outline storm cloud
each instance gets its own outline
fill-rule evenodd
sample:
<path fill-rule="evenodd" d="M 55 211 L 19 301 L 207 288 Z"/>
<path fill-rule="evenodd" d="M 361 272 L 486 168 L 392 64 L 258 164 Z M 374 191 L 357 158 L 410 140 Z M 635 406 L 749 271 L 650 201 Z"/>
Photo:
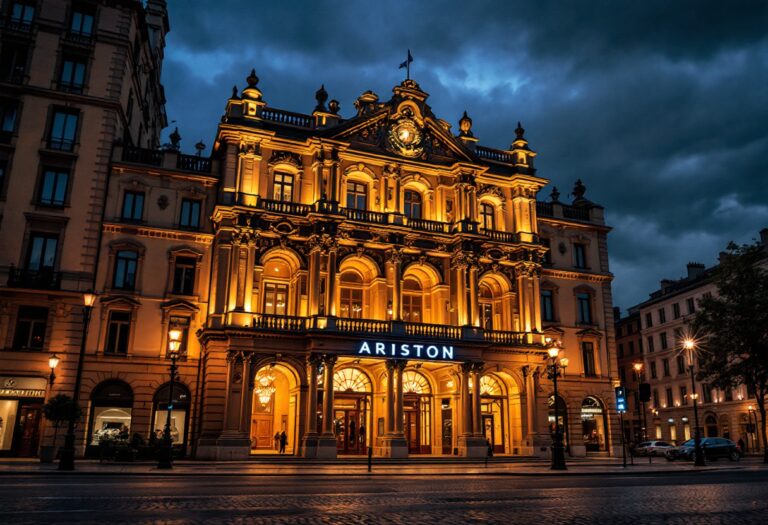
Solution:
<path fill-rule="evenodd" d="M 417 2 L 170 0 L 170 25 L 162 83 L 166 86 L 168 116 L 181 131 L 185 150 L 201 139 L 210 146 L 232 85 L 242 88 L 249 70 L 255 67 L 268 105 L 309 114 L 314 106 L 314 93 L 323 83 L 332 98 L 340 100 L 344 116 L 352 115 L 354 98 L 369 88 L 385 100 L 404 75 L 397 67 L 410 49 L 414 57 L 412 76 L 430 96 L 429 102 L 437 115 L 455 124 L 464 110 L 474 119 L 473 131 L 484 146 L 508 148 L 520 119 L 532 148 L 538 152 L 537 172 L 566 194 L 579 177 L 588 186 L 587 197 L 605 206 L 608 222 L 614 229 L 609 238 L 615 304 L 626 308 L 645 299 L 662 278 L 682 277 L 688 260 L 712 265 L 728 241 L 749 242 L 768 221 L 768 1 L 587 1 L 421 1 Z"/>

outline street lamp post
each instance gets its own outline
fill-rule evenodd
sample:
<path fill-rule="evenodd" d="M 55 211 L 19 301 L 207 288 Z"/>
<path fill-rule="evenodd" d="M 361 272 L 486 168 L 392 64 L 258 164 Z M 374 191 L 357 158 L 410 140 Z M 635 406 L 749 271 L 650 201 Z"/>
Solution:
<path fill-rule="evenodd" d="M 755 409 L 753 405 L 748 405 L 748 419 L 750 427 L 754 429 L 753 436 L 753 451 L 760 453 L 760 437 L 758 425 L 758 420 L 757 415 Z M 754 415 L 754 426 L 752 426 L 752 418 Z"/>
<path fill-rule="evenodd" d="M 643 363 L 639 362 L 635 362 L 633 365 L 634 370 L 638 384 L 638 398 L 640 401 L 641 411 L 640 418 L 643 441 L 648 441 L 648 424 L 646 402 L 641 394 L 641 382 Z M 652 456 L 649 452 L 648 455 L 649 464 L 652 463 Z"/>
<path fill-rule="evenodd" d="M 551 345 L 547 350 L 550 362 L 548 378 L 553 380 L 555 429 L 552 447 L 552 457 L 551 470 L 566 470 L 565 453 L 563 439 L 563 435 L 560 428 L 559 415 L 557 378 L 566 368 L 569 360 L 565 357 L 561 358 L 558 363 L 557 359 L 561 350 L 561 343 L 558 341 L 548 340 L 547 342 Z"/>
<path fill-rule="evenodd" d="M 692 393 L 695 425 L 694 440 L 695 447 L 694 450 L 695 459 L 694 466 L 705 466 L 705 461 L 701 444 L 701 440 L 698 413 L 698 402 L 696 394 L 696 388 L 694 366 L 694 359 L 696 344 L 691 338 L 683 340 L 683 349 L 686 351 L 689 363 L 689 369 L 691 376 Z"/>
<path fill-rule="evenodd" d="M 55 375 L 55 370 L 59 363 L 60 359 L 54 352 L 49 358 L 48 363 L 51 371 L 49 377 L 49 385 L 51 388 L 54 384 L 56 376 Z"/>
<path fill-rule="evenodd" d="M 173 328 L 168 332 L 169 340 L 168 344 L 171 363 L 169 369 L 170 373 L 169 392 L 169 396 L 167 406 L 167 412 L 166 423 L 164 428 L 163 439 L 158 460 L 158 469 L 172 469 L 173 445 L 171 431 L 171 427 L 173 404 L 173 392 L 177 368 L 176 361 L 179 355 L 179 351 L 181 344 L 182 331 L 178 329 Z"/>
<path fill-rule="evenodd" d="M 76 411 L 74 407 L 77 406 L 82 379 L 83 367 L 88 327 L 92 311 L 96 298 L 96 294 L 92 292 L 87 292 L 83 294 L 84 307 L 83 312 L 83 322 L 80 347 L 73 392 L 73 408 L 70 414 L 64 446 L 62 450 L 58 467 L 59 470 L 71 471 L 75 469 L 75 439 Z"/>

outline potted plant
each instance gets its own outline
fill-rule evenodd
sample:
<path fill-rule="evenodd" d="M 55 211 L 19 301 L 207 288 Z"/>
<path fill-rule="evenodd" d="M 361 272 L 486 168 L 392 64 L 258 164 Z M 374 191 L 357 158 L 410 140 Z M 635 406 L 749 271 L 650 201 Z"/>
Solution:
<path fill-rule="evenodd" d="M 67 424 L 71 414 L 76 421 L 81 417 L 82 413 L 80 408 L 71 397 L 65 394 L 58 394 L 50 399 L 43 407 L 43 414 L 46 420 L 50 421 L 53 425 L 54 431 L 53 441 L 51 445 L 41 445 L 39 453 L 41 463 L 52 463 L 56 456 L 56 442 L 59 427 L 63 424 Z"/>

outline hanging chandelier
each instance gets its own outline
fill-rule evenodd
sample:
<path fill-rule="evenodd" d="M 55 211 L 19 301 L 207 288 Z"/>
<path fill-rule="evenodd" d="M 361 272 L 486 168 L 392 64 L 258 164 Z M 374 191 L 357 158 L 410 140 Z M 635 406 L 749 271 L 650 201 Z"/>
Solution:
<path fill-rule="evenodd" d="M 271 401 L 272 397 L 276 390 L 274 383 L 275 378 L 271 371 L 271 367 L 261 369 L 257 374 L 255 383 L 256 383 L 255 391 L 259 401 L 263 407 L 265 406 Z"/>

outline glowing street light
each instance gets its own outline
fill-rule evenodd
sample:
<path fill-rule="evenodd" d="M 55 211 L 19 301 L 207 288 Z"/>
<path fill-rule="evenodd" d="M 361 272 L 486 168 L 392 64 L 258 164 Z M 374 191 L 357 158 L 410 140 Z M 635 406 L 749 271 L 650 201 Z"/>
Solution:
<path fill-rule="evenodd" d="M 703 452 L 701 445 L 701 440 L 698 413 L 698 402 L 695 397 L 693 401 L 695 428 L 694 436 L 695 450 L 695 466 L 705 466 L 705 462 Z M 691 376 L 692 394 L 696 395 L 696 388 L 694 366 L 695 359 L 694 359 L 697 346 L 696 341 L 689 337 L 683 340 L 682 345 L 683 349 L 686 353 L 688 358 L 689 368 Z"/>
<path fill-rule="evenodd" d="M 555 429 L 552 447 L 552 459 L 551 470 L 566 470 L 563 436 L 560 428 L 559 417 L 557 377 L 564 373 L 568 365 L 568 358 L 564 357 L 557 359 L 560 354 L 562 347 L 562 342 L 547 338 L 546 343 L 548 345 L 547 352 L 550 362 L 548 369 L 548 378 L 553 381 Z"/>

